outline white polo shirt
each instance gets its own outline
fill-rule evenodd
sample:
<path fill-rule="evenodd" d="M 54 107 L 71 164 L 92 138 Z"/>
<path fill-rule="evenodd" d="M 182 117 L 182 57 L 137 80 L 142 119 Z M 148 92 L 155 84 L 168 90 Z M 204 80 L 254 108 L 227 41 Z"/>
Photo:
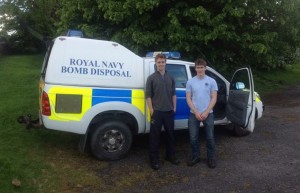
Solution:
<path fill-rule="evenodd" d="M 197 111 L 202 112 L 204 112 L 208 107 L 211 100 L 211 93 L 214 91 L 218 91 L 218 89 L 216 81 L 212 78 L 206 75 L 201 80 L 198 76 L 194 76 L 194 77 L 188 80 L 186 87 L 186 93 L 191 93 L 192 101 Z M 212 109 L 210 113 L 214 111 Z"/>

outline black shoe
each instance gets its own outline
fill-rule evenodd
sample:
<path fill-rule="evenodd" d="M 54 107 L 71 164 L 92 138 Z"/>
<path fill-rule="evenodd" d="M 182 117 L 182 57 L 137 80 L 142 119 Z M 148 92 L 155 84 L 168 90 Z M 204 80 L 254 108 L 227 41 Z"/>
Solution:
<path fill-rule="evenodd" d="M 179 165 L 180 163 L 180 161 L 175 157 L 177 156 L 173 156 L 171 157 L 167 157 L 164 159 L 175 165 Z"/>
<path fill-rule="evenodd" d="M 215 168 L 216 166 L 216 159 L 208 159 L 208 162 L 207 163 L 209 168 Z"/>
<path fill-rule="evenodd" d="M 151 168 L 154 170 L 159 170 L 160 168 L 160 163 L 158 162 L 151 162 Z"/>
<path fill-rule="evenodd" d="M 199 162 L 200 162 L 200 157 L 192 157 L 192 159 L 187 162 L 188 167 L 189 166 L 193 166 Z"/>

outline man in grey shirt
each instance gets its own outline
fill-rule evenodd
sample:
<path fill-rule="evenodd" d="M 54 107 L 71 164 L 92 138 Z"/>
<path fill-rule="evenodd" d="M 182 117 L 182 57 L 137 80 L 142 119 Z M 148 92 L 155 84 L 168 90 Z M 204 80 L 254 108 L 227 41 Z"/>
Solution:
<path fill-rule="evenodd" d="M 149 153 L 151 168 L 157 171 L 160 167 L 159 149 L 161 134 L 162 126 L 164 126 L 166 137 L 166 160 L 178 166 L 179 162 L 175 155 L 175 148 L 174 125 L 174 115 L 176 111 L 176 102 L 175 81 L 173 77 L 169 75 L 165 69 L 166 65 L 166 57 L 162 54 L 158 54 L 155 58 L 156 67 L 157 71 L 152 74 L 147 78 L 146 87 L 146 98 L 148 107 L 150 111 L 151 116 L 149 144 Z"/>

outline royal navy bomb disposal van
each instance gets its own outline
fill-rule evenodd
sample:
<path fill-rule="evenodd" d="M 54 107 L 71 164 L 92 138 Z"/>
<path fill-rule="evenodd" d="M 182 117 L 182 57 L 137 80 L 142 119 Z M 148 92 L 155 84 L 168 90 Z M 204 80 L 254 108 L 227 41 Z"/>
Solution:
<path fill-rule="evenodd" d="M 140 57 L 120 44 L 115 42 L 73 37 L 62 36 L 55 38 L 49 47 L 44 59 L 39 86 L 40 102 L 40 119 L 45 128 L 81 134 L 80 147 L 81 151 L 89 150 L 96 158 L 103 160 L 117 160 L 126 155 L 130 149 L 134 135 L 148 133 L 150 129 L 150 117 L 145 98 L 145 85 L 148 76 L 155 71 L 155 64 L 154 57 Z M 254 131 L 255 119 L 262 117 L 263 105 L 257 93 L 255 95 L 251 69 L 246 67 L 236 71 L 230 84 L 221 74 L 207 66 L 207 74 L 216 80 L 219 89 L 217 102 L 214 108 L 215 125 L 230 125 L 238 135 L 246 135 Z M 180 60 L 177 54 L 172 52 L 165 52 L 168 58 L 166 67 L 168 72 L 174 77 L 176 82 L 177 110 L 175 117 L 175 130 L 187 129 L 187 121 L 190 110 L 186 102 L 185 88 L 187 80 L 195 75 L 194 63 Z"/>

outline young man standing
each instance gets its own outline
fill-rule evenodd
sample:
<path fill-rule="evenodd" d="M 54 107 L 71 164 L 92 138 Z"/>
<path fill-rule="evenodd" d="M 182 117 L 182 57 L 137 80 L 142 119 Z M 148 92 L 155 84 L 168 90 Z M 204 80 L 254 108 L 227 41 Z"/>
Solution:
<path fill-rule="evenodd" d="M 188 105 L 190 109 L 190 113 L 188 123 L 189 130 L 190 136 L 190 140 L 192 151 L 192 158 L 187 162 L 188 166 L 192 166 L 200 161 L 200 146 L 199 132 L 200 122 L 202 122 L 204 126 L 206 135 L 207 161 L 208 167 L 212 168 L 216 168 L 215 142 L 214 135 L 214 121 L 213 108 L 216 102 L 217 98 L 217 94 L 218 88 L 215 80 L 205 74 L 207 64 L 205 60 L 201 59 L 197 59 L 195 62 L 195 69 L 198 74 L 194 77 L 188 80 L 186 87 L 186 98 Z"/>
<path fill-rule="evenodd" d="M 148 107 L 151 115 L 150 136 L 149 140 L 150 146 L 149 154 L 151 167 L 155 170 L 159 170 L 160 166 L 159 149 L 162 126 L 164 126 L 166 137 L 166 160 L 178 166 L 179 162 L 175 155 L 175 148 L 174 125 L 174 115 L 176 111 L 176 103 L 175 82 L 174 78 L 168 74 L 169 73 L 165 70 L 166 66 L 166 57 L 162 54 L 158 54 L 155 58 L 156 71 L 147 78 L 146 87 L 146 98 Z"/>

